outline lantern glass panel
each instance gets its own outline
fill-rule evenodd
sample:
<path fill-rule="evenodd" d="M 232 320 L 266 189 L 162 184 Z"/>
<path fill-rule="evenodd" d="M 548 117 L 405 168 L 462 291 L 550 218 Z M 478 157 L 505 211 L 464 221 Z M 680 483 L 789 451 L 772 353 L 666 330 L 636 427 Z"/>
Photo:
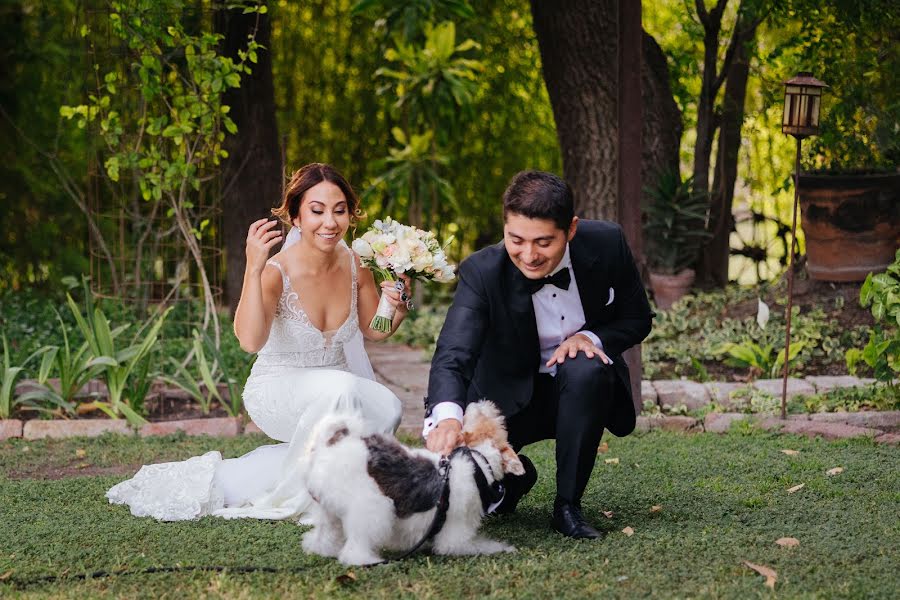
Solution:
<path fill-rule="evenodd" d="M 810 125 L 817 128 L 819 125 L 820 99 L 821 98 L 817 95 L 810 98 L 811 102 L 811 110 Z"/>

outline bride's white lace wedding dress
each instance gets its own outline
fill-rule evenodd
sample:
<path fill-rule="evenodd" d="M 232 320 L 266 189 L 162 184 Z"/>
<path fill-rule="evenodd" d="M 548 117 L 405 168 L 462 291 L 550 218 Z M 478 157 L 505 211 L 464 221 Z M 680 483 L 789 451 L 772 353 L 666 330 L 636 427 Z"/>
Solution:
<path fill-rule="evenodd" d="M 244 404 L 254 423 L 270 437 L 285 443 L 263 446 L 237 459 L 224 459 L 217 450 L 184 461 L 143 466 L 134 477 L 112 487 L 106 495 L 111 503 L 128 505 L 134 516 L 148 516 L 165 521 L 195 519 L 207 515 L 272 519 L 298 518 L 309 502 L 299 463 L 311 429 L 323 416 L 339 411 L 354 411 L 360 414 L 370 433 L 393 433 L 400 422 L 401 406 L 399 399 L 387 388 L 375 382 L 362 343 L 357 306 L 357 267 L 353 252 L 346 248 L 351 260 L 352 292 L 349 317 L 337 330 L 322 332 L 311 323 L 283 267 L 273 259 L 267 262 L 281 272 L 283 288 L 267 342 L 260 351 L 244 390 Z"/>

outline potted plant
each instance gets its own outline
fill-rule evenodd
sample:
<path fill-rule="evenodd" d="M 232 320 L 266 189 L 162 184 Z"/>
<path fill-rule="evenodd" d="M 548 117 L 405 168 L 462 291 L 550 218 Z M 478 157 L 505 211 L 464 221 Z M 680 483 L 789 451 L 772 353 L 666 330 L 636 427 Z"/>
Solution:
<path fill-rule="evenodd" d="M 702 245 L 709 235 L 706 229 L 708 206 L 707 194 L 693 191 L 693 179 L 682 180 L 678 171 L 665 171 L 659 175 L 655 186 L 646 190 L 647 197 L 644 213 L 644 234 L 650 282 L 656 304 L 661 309 L 666 309 L 690 290 L 695 278 L 695 271 L 691 268 L 698 258 Z"/>
<path fill-rule="evenodd" d="M 863 281 L 869 272 L 882 272 L 893 262 L 900 238 L 900 139 L 900 104 L 897 99 L 900 82 L 900 53 L 891 50 L 895 34 L 890 20 L 879 17 L 896 4 L 887 0 L 874 0 L 863 12 L 853 3 L 822 3 L 821 35 L 809 38 L 804 60 L 814 60 L 817 76 L 829 84 L 828 95 L 823 101 L 818 135 L 805 144 L 806 164 L 815 169 L 799 175 L 799 187 L 802 227 L 806 242 L 807 268 L 811 278 L 829 281 Z M 852 45 L 834 42 L 843 39 L 856 39 Z"/>

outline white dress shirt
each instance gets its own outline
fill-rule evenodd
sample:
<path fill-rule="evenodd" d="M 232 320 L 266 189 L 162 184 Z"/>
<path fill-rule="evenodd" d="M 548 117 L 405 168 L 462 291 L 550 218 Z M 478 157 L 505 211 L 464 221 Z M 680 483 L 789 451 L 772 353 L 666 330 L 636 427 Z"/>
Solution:
<path fill-rule="evenodd" d="M 567 290 L 563 290 L 550 283 L 531 295 L 536 322 L 541 359 L 539 372 L 555 376 L 557 366 L 546 367 L 547 363 L 561 343 L 578 332 L 589 338 L 597 347 L 602 349 L 601 340 L 593 332 L 581 329 L 585 323 L 585 317 L 575 277 L 567 244 L 564 255 L 559 264 L 548 276 L 552 276 L 563 269 L 570 269 L 570 283 Z M 423 438 L 427 436 L 441 420 L 452 418 L 462 422 L 463 417 L 462 409 L 457 403 L 448 401 L 438 403 L 424 423 Z"/>

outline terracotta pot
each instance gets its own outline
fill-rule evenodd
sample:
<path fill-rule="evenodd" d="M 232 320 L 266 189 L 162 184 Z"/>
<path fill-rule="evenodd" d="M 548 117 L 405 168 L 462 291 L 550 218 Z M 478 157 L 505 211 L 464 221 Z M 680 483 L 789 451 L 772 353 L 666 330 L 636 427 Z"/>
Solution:
<path fill-rule="evenodd" d="M 685 269 L 676 274 L 666 274 L 650 272 L 649 275 L 651 286 L 656 304 L 658 308 L 665 310 L 671 307 L 675 302 L 688 293 L 695 280 L 695 271 L 691 269 Z"/>
<path fill-rule="evenodd" d="M 883 272 L 894 260 L 900 236 L 900 173 L 885 174 L 801 175 L 799 183 L 802 228 L 806 239 L 807 268 L 811 279 L 829 281 L 862 281 L 869 272 Z"/>

